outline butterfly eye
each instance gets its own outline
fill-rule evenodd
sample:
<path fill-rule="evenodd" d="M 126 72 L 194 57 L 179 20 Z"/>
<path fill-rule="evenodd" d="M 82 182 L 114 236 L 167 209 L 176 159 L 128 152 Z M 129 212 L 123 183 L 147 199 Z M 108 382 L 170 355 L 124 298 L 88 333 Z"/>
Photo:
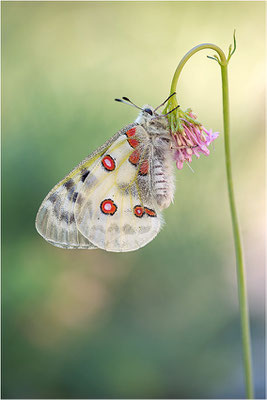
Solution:
<path fill-rule="evenodd" d="M 167 143 L 171 142 L 170 141 L 170 139 L 163 137 L 162 136 L 161 140 Z"/>
<path fill-rule="evenodd" d="M 148 108 L 146 108 L 143 110 L 152 116 L 153 114 L 152 110 Z"/>

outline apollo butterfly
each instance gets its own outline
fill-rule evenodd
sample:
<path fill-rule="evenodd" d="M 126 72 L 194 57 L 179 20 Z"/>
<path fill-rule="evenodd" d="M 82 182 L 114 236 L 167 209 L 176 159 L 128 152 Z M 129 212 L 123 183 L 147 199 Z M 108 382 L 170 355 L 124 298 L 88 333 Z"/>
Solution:
<path fill-rule="evenodd" d="M 158 233 L 162 224 L 162 210 L 168 207 L 173 199 L 175 187 L 174 183 L 172 146 L 173 140 L 169 129 L 167 117 L 157 112 L 158 108 L 162 106 L 168 99 L 155 109 L 149 105 L 139 108 L 127 98 L 117 100 L 134 106 L 142 110 L 134 123 L 127 126 L 118 132 L 84 160 L 51 190 L 42 203 L 36 217 L 36 227 L 38 232 L 50 243 L 58 247 L 70 249 L 92 249 L 97 248 L 115 252 L 123 252 L 136 250 L 150 242 Z"/>

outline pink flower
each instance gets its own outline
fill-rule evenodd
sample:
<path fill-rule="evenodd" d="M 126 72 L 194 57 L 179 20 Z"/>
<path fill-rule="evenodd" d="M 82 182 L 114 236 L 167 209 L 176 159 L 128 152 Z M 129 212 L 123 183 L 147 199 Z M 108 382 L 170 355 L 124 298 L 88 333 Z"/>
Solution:
<path fill-rule="evenodd" d="M 208 147 L 210 144 L 212 142 L 218 137 L 219 133 L 215 132 L 209 131 L 200 124 L 194 121 L 197 117 L 190 111 L 183 113 L 183 118 L 180 118 L 181 125 L 181 129 L 174 133 L 173 134 L 176 146 L 174 148 L 174 157 L 178 169 L 182 169 L 184 162 L 192 163 L 192 156 L 195 155 L 198 159 L 201 153 L 207 156 L 210 153 Z"/>

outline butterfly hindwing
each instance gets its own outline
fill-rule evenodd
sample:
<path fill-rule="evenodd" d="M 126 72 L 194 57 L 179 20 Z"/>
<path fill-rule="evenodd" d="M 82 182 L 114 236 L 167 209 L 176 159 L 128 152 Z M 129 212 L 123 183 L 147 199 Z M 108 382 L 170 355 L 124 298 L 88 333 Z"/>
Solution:
<path fill-rule="evenodd" d="M 151 159 L 149 138 L 145 130 L 140 125 L 126 131 L 127 141 L 123 136 L 117 139 L 101 157 L 100 162 L 95 165 L 80 191 L 75 206 L 74 214 L 78 230 L 94 245 L 105 250 L 121 252 L 135 250 L 145 245 L 155 237 L 160 229 L 161 221 L 160 213 L 155 204 L 151 191 L 151 184 L 150 163 Z"/>

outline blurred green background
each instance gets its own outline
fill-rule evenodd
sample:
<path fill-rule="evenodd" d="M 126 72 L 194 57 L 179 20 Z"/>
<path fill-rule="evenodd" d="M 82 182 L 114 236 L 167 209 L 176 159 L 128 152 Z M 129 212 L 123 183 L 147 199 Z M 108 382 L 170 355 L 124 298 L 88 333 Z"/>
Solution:
<path fill-rule="evenodd" d="M 264 398 L 264 179 L 265 2 L 169 2 L 2 2 L 2 80 L 3 210 L 3 374 L 2 389 L 4 398 L 244 398 L 244 389 L 234 253 L 226 185 L 222 134 L 216 141 L 210 157 L 203 156 L 191 164 L 195 174 L 188 167 L 176 172 L 177 188 L 175 202 L 165 213 L 166 224 L 156 239 L 139 251 L 124 254 L 108 253 L 100 250 L 88 251 L 61 250 L 46 243 L 35 231 L 34 222 L 39 205 L 49 190 L 82 159 L 117 131 L 136 118 L 136 109 L 113 102 L 115 97 L 127 96 L 140 105 L 149 103 L 155 106 L 167 97 L 174 71 L 181 57 L 192 47 L 203 42 L 213 42 L 227 51 L 235 27 L 238 48 L 230 64 L 232 151 L 235 187 L 245 251 L 252 330 L 253 360 L 257 398 Z M 220 70 L 217 63 L 205 57 L 213 52 L 203 51 L 192 58 L 184 69 L 177 89 L 179 102 L 183 108 L 191 107 L 206 127 L 222 133 L 222 119 Z"/>

